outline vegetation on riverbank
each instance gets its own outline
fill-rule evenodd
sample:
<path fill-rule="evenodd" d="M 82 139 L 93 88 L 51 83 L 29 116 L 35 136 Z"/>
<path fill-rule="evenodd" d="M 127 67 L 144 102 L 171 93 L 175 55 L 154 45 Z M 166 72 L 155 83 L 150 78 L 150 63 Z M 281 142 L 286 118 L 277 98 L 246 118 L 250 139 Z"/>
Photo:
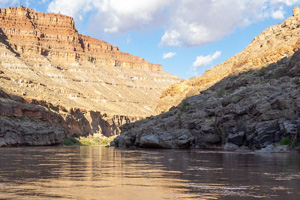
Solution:
<path fill-rule="evenodd" d="M 292 148 L 298 147 L 299 145 L 297 141 L 297 137 L 294 137 L 291 141 L 291 139 L 287 137 L 283 137 L 280 142 L 280 145 L 287 145 L 291 147 Z"/>
<path fill-rule="evenodd" d="M 109 145 L 111 141 L 112 141 L 117 137 L 115 136 L 108 137 L 98 134 L 94 134 L 96 135 L 80 136 L 75 136 L 77 135 L 68 138 L 64 138 L 63 143 L 63 145 L 69 146 L 76 145 L 87 145 L 85 146 L 92 145 Z"/>

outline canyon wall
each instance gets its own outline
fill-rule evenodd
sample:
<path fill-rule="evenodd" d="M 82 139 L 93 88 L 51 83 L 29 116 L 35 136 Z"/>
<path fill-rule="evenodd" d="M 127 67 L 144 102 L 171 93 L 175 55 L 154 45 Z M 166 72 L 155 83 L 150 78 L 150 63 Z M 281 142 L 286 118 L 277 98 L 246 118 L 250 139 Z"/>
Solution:
<path fill-rule="evenodd" d="M 120 126 L 137 120 L 138 118 L 117 115 L 110 117 L 105 114 L 98 112 L 75 109 L 72 108 L 69 110 L 61 106 L 55 106 L 50 103 L 43 101 L 32 100 L 26 101 L 24 98 L 6 93 L 0 89 L 0 146 L 38 145 L 53 145 L 61 143 L 64 138 L 75 134 L 78 135 L 88 135 L 92 133 L 100 133 L 105 136 L 118 135 Z"/>
<path fill-rule="evenodd" d="M 122 52 L 118 48 L 107 43 L 78 33 L 73 18 L 59 14 L 36 12 L 32 9 L 19 6 L 0 10 L 0 89 L 9 95 L 17 96 L 24 99 L 28 103 L 43 107 L 52 112 L 57 113 L 64 119 L 62 123 L 67 125 L 66 134 L 70 135 L 74 134 L 101 133 L 108 136 L 118 134 L 120 125 L 124 123 L 156 114 L 155 110 L 161 92 L 171 85 L 182 81 L 177 77 L 163 71 L 161 65 L 149 63 L 145 59 Z M 68 115 L 77 120 L 68 122 Z M 80 117 L 85 119 L 80 121 Z"/>
<path fill-rule="evenodd" d="M 288 18 L 282 23 L 269 27 L 256 37 L 252 41 L 244 50 L 222 63 L 208 70 L 200 76 L 191 78 L 178 84 L 174 84 L 169 88 L 162 92 L 159 104 L 157 109 L 158 113 L 169 110 L 173 106 L 177 105 L 184 99 L 196 95 L 212 86 L 223 79 L 228 77 L 237 75 L 250 70 L 258 70 L 282 59 L 286 57 L 289 58 L 300 48 L 300 34 L 299 30 L 300 24 L 300 9 L 297 7 L 293 8 L 294 15 Z"/>

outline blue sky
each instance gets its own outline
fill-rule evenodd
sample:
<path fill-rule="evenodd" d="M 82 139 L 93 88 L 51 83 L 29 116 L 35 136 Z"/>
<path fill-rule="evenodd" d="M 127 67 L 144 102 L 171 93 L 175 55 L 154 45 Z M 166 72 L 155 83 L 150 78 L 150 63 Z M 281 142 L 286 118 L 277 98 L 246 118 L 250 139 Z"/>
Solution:
<path fill-rule="evenodd" d="M 79 32 L 110 43 L 114 46 L 118 46 L 120 50 L 144 58 L 150 62 L 163 65 L 164 70 L 185 79 L 200 75 L 206 70 L 240 52 L 250 43 L 252 39 L 269 26 L 282 22 L 288 17 L 292 15 L 292 7 L 300 5 L 300 0 L 185 0 L 66 0 L 0 0 L 0 8 L 21 5 L 35 9 L 36 11 L 60 13 L 74 17 L 75 25 Z"/>

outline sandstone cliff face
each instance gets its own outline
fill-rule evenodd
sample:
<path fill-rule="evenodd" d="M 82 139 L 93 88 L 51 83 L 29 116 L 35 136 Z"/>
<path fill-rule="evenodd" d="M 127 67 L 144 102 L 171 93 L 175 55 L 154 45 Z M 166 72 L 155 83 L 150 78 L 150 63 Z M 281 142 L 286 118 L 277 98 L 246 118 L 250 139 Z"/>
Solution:
<path fill-rule="evenodd" d="M 259 149 L 267 147 L 273 151 L 268 145 L 278 145 L 283 138 L 288 138 L 291 146 L 300 143 L 300 54 L 299 46 L 300 12 L 297 6 L 294 10 L 294 16 L 287 19 L 284 23 L 269 28 L 253 40 L 251 44 L 240 53 L 208 71 L 203 75 L 172 86 L 163 92 L 161 104 L 162 102 L 168 106 L 159 106 L 162 110 L 167 109 L 174 103 L 179 105 L 173 107 L 163 114 L 120 127 L 123 133 L 114 140 L 116 146 L 125 147 L 135 146 L 142 147 L 175 148 L 213 148 L 231 150 Z"/>
<path fill-rule="evenodd" d="M 102 41 L 86 36 L 79 34 L 73 25 L 75 24 L 73 18 L 58 14 L 36 13 L 33 9 L 29 9 L 21 6 L 19 7 L 11 7 L 7 9 L 0 9 L 0 14 L 1 20 L 0 24 L 1 28 L 2 39 L 7 39 L 12 49 L 21 54 L 25 54 L 29 55 L 36 54 L 46 56 L 51 60 L 57 60 L 61 62 L 68 61 L 72 64 L 72 62 L 85 61 L 102 64 L 108 66 L 114 66 L 132 69 L 144 69 L 156 71 L 162 71 L 162 66 L 149 63 L 143 59 L 126 53 L 120 52 L 118 48 L 111 45 L 106 42 Z"/>
<path fill-rule="evenodd" d="M 107 136 L 119 133 L 118 126 L 129 121 L 133 121 L 139 118 L 154 115 L 158 100 L 162 91 L 171 85 L 180 81 L 178 77 L 162 71 L 162 65 L 152 64 L 141 58 L 122 52 L 118 48 L 107 43 L 78 33 L 74 26 L 74 20 L 70 17 L 57 14 L 38 13 L 31 9 L 20 6 L 0 10 L 0 88 L 7 93 L 24 98 L 29 103 L 39 105 L 59 114 L 65 120 L 68 127 L 67 135 L 91 133 L 102 133 Z M 72 116 L 75 120 L 69 120 L 68 116 Z M 86 120 L 80 121 L 82 117 Z"/>
<path fill-rule="evenodd" d="M 198 77 L 194 77 L 186 81 L 173 85 L 162 93 L 160 101 L 157 110 L 159 112 L 166 111 L 172 107 L 177 105 L 184 99 L 191 96 L 196 95 L 214 85 L 214 84 L 227 77 L 251 70 L 258 70 L 282 59 L 285 57 L 291 57 L 300 47 L 299 29 L 300 27 L 300 9 L 297 7 L 293 8 L 294 15 L 286 19 L 284 23 L 275 25 L 268 28 L 255 38 L 253 40 L 243 51 L 232 57 L 223 63 L 216 66 L 208 70 L 202 75 Z"/>

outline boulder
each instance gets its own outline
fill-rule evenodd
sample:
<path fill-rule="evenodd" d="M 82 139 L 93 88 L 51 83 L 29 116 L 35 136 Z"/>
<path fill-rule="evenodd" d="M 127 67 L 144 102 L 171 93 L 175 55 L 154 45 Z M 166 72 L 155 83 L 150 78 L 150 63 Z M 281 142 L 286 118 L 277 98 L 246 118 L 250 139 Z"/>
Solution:
<path fill-rule="evenodd" d="M 234 144 L 238 146 L 242 146 L 244 143 L 245 132 L 244 131 L 240 131 L 240 132 L 233 134 L 229 134 L 227 138 L 228 142 Z"/>

